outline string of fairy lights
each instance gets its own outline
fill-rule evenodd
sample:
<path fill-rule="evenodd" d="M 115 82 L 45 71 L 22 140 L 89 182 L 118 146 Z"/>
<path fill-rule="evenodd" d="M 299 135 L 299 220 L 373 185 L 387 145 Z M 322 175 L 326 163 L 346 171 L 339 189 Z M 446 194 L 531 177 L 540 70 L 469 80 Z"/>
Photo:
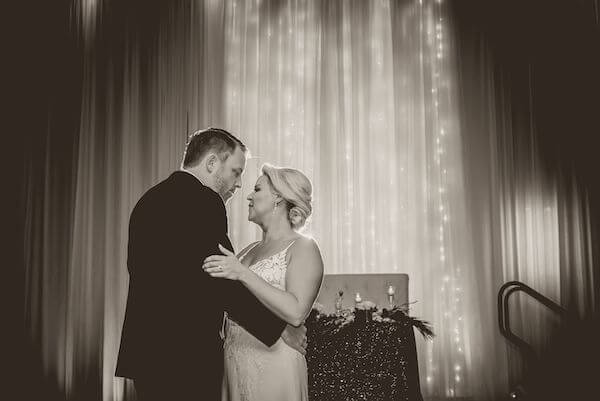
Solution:
<path fill-rule="evenodd" d="M 438 184 L 437 196 L 438 210 L 438 220 L 439 268 L 441 280 L 438 304 L 443 308 L 443 321 L 435 323 L 439 340 L 427 344 L 428 365 L 426 382 L 430 390 L 443 386 L 447 397 L 461 396 L 465 387 L 463 371 L 465 364 L 463 329 L 463 317 L 461 312 L 462 294 L 460 286 L 460 266 L 449 252 L 451 240 L 449 226 L 451 218 L 447 193 L 450 166 L 446 157 L 448 150 L 446 144 L 452 129 L 450 122 L 449 104 L 451 97 L 447 76 L 442 76 L 442 72 L 450 70 L 446 49 L 446 24 L 443 17 L 442 0 L 436 0 L 434 5 L 428 10 L 430 22 L 427 31 L 427 41 L 430 45 L 429 52 L 429 59 L 431 63 L 431 96 L 433 107 L 435 142 L 433 157 L 435 171 Z M 443 348 L 452 355 L 442 359 L 450 365 L 438 370 L 434 360 L 434 347 Z M 424 1 L 420 0 L 418 4 L 422 7 Z M 443 383 L 434 383 L 442 379 Z"/>

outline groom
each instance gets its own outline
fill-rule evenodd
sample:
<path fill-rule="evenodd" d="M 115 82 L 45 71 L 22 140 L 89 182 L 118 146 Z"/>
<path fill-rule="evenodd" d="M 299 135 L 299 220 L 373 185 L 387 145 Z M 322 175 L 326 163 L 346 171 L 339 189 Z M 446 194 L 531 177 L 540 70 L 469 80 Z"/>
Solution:
<path fill-rule="evenodd" d="M 222 327 L 224 310 L 258 339 L 270 347 L 281 336 L 291 346 L 303 352 L 304 332 L 287 325 L 270 312 L 238 281 L 213 279 L 202 270 L 202 262 L 207 256 L 219 253 L 218 244 L 233 249 L 227 234 L 227 220 L 225 204 L 241 186 L 241 178 L 246 162 L 246 148 L 240 140 L 223 129 L 210 128 L 192 135 L 185 151 L 183 168 L 146 192 L 135 206 L 130 218 L 128 251 L 129 291 L 116 372 L 116 376 L 133 378 L 139 400 L 220 400 L 223 370 L 223 345 L 219 332 Z"/>

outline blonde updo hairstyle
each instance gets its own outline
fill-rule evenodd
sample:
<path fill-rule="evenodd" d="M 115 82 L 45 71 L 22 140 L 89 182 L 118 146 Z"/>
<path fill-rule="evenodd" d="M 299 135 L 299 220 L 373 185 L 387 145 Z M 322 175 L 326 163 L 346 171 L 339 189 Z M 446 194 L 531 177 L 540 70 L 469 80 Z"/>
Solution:
<path fill-rule="evenodd" d="M 292 168 L 278 167 L 267 164 L 262 165 L 262 174 L 267 177 L 273 191 L 284 199 L 288 213 L 288 218 L 293 229 L 297 231 L 303 228 L 312 211 L 312 185 L 310 181 L 301 171 Z"/>

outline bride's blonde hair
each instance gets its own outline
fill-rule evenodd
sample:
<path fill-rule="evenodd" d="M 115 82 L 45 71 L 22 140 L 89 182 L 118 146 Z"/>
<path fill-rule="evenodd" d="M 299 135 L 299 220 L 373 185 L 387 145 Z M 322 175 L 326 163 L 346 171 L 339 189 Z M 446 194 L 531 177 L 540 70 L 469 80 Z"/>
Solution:
<path fill-rule="evenodd" d="M 262 174 L 266 176 L 273 190 L 285 200 L 288 212 L 288 218 L 294 230 L 300 230 L 305 224 L 312 213 L 312 185 L 310 181 L 301 171 L 291 168 L 273 166 L 265 163 L 262 167 Z"/>

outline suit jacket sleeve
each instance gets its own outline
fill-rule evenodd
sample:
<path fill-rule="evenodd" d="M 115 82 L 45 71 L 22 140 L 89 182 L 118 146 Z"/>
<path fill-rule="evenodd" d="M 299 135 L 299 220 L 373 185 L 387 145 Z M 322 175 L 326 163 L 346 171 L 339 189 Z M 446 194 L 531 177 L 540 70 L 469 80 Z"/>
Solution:
<path fill-rule="evenodd" d="M 231 314 L 233 319 L 240 324 L 249 332 L 266 345 L 271 346 L 278 340 L 286 324 L 269 310 L 245 287 L 239 282 L 218 278 L 214 278 L 202 271 L 201 266 L 205 257 L 214 254 L 221 254 L 218 248 L 219 243 L 233 251 L 233 248 L 227 236 L 227 220 L 225 207 L 220 198 L 211 193 L 208 197 L 206 207 L 200 209 L 203 215 L 201 219 L 210 222 L 205 227 L 211 227 L 207 230 L 202 230 L 201 239 L 190 257 L 191 263 L 201 270 L 206 280 L 210 280 L 209 287 L 213 288 L 213 292 L 221 301 L 225 309 Z M 198 253 L 205 254 L 202 259 L 198 259 Z M 199 246 L 202 250 L 197 252 Z"/>
<path fill-rule="evenodd" d="M 280 337 L 287 323 L 275 315 L 268 309 L 242 284 L 237 281 L 226 280 L 226 293 L 231 294 L 225 301 L 225 307 L 227 311 L 235 321 L 241 325 L 263 343 L 269 346 L 273 345 Z"/>

